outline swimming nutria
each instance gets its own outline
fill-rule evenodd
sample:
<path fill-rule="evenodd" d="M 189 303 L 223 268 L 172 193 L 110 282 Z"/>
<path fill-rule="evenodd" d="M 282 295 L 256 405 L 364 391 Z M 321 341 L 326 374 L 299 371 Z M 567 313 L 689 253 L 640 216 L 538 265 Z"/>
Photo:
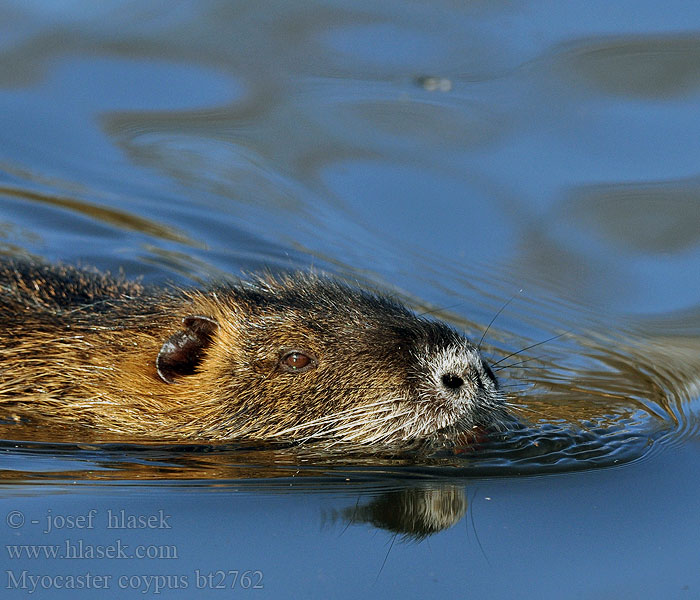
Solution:
<path fill-rule="evenodd" d="M 394 444 L 459 433 L 480 425 L 495 425 L 505 413 L 496 378 L 474 345 L 445 323 L 420 317 L 394 300 L 315 275 L 294 274 L 276 278 L 270 276 L 199 290 L 177 291 L 149 288 L 125 279 L 78 268 L 30 262 L 0 262 L 0 405 L 8 415 L 88 425 L 106 432 L 144 438 L 216 440 L 247 439 L 291 441 L 322 438 L 360 444 Z"/>

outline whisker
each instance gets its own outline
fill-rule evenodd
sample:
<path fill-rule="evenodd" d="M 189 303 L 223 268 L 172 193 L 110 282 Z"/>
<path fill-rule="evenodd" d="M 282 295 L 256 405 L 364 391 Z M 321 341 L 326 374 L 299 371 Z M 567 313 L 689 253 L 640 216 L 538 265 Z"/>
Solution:
<path fill-rule="evenodd" d="M 362 443 L 375 443 L 379 441 L 382 441 L 390 437 L 397 431 L 403 427 L 403 423 L 399 421 L 393 428 L 388 430 L 376 429 L 375 434 L 367 439 L 362 441 Z M 399 413 L 392 414 L 391 417 L 398 420 L 411 412 L 407 410 L 405 410 Z M 344 439 L 354 440 L 359 436 L 366 432 L 359 430 L 354 435 L 348 436 Z"/>
<path fill-rule="evenodd" d="M 491 369 L 494 373 L 498 373 L 512 367 L 517 367 L 523 370 L 534 370 L 538 368 L 537 366 L 533 365 L 528 365 L 520 366 L 519 367 L 520 363 L 514 363 L 512 364 L 504 365 L 495 369 Z"/>
<path fill-rule="evenodd" d="M 497 318 L 514 299 L 516 295 L 513 295 L 497 312 L 493 317 L 487 326 L 482 335 L 477 345 L 477 349 L 481 351 L 481 345 L 486 335 Z M 522 289 L 517 293 L 522 293 Z"/>
<path fill-rule="evenodd" d="M 368 413 L 363 420 L 341 423 L 329 429 L 327 429 L 319 433 L 324 434 L 336 433 L 346 429 L 360 426 L 366 423 L 375 422 L 380 422 L 385 420 L 390 417 L 386 417 L 383 419 L 377 420 L 374 413 Z"/>
<path fill-rule="evenodd" d="M 286 433 L 310 426 L 322 424 L 347 417 L 357 416 L 367 412 L 371 409 L 381 408 L 385 405 L 396 403 L 394 399 L 387 399 L 363 405 L 351 407 L 328 415 L 324 415 L 315 419 L 309 420 L 297 425 L 292 426 L 282 431 L 277 435 L 282 435 Z"/>
<path fill-rule="evenodd" d="M 571 331 L 567 331 L 560 334 L 551 337 L 547 339 L 530 345 L 525 347 L 502 358 L 491 365 L 492 369 L 504 361 L 513 356 L 515 356 L 525 351 L 549 342 L 567 335 Z"/>
<path fill-rule="evenodd" d="M 497 372 L 505 369 L 513 367 L 529 368 L 531 367 L 522 367 L 522 365 L 533 360 L 537 360 L 541 357 L 530 357 L 521 361 L 513 363 L 507 365 L 503 365 L 492 370 Z"/>
<path fill-rule="evenodd" d="M 392 434 L 397 429 L 395 428 L 391 430 L 385 431 L 378 430 L 380 435 L 379 440 L 383 439 Z M 344 438 L 350 440 L 355 440 L 359 436 L 360 436 L 367 432 L 360 430 L 353 434 Z M 405 411 L 396 415 L 395 415 L 397 419 L 409 413 Z M 366 441 L 370 443 L 376 440 L 377 435 L 375 433 L 375 438 L 370 438 Z"/>
<path fill-rule="evenodd" d="M 389 410 L 388 404 L 393 404 L 394 400 L 383 400 L 377 402 L 357 407 L 354 407 L 315 419 L 310 420 L 290 427 L 278 433 L 280 436 L 297 431 L 320 425 L 332 425 L 339 421 L 347 421 L 348 418 L 354 418 L 353 422 L 349 426 L 356 426 L 358 419 L 364 419 L 364 423 L 373 420 L 378 423 L 385 419 L 377 419 L 377 413 L 381 414 Z M 324 429 L 320 431 L 314 432 L 313 436 L 319 436 L 326 435 L 342 428 L 342 422 L 337 426 Z"/>

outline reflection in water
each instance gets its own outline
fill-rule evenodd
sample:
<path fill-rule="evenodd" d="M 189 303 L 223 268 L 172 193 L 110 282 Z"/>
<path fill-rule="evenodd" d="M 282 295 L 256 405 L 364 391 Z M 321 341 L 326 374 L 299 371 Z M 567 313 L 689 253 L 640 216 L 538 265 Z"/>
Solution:
<path fill-rule="evenodd" d="M 49 195 L 22 189 L 11 188 L 6 186 L 0 186 L 0 195 L 19 198 L 29 202 L 41 203 L 70 210 L 86 216 L 100 223 L 110 225 L 116 228 L 139 232 L 162 239 L 189 245 L 195 245 L 185 234 L 154 221 L 110 207 L 104 207 L 72 198 Z"/>
<path fill-rule="evenodd" d="M 698 253 L 700 249 L 700 181 L 694 177 L 657 181 L 636 181 L 570 185 L 560 194 L 561 200 L 538 221 L 532 220 L 522 227 L 519 255 L 510 271 L 512 278 L 525 271 L 529 280 L 542 282 L 562 295 L 574 298 L 580 306 L 597 307 L 601 313 L 596 320 L 601 322 L 613 315 L 616 329 L 628 319 L 614 314 L 659 313 L 675 308 L 695 306 L 700 290 L 700 278 L 698 274 Z"/>
<path fill-rule="evenodd" d="M 572 190 L 569 200 L 562 208 L 564 215 L 581 225 L 590 227 L 616 244 L 632 252 L 641 252 L 665 255 L 675 255 L 700 246 L 700 180 L 618 184 L 579 187 Z"/>
<path fill-rule="evenodd" d="M 451 527 L 460 521 L 467 514 L 468 505 L 464 487 L 445 484 L 435 484 L 429 487 L 413 487 L 384 493 L 363 504 L 358 503 L 341 511 L 333 512 L 330 516 L 331 522 L 340 521 L 349 524 L 368 524 L 374 527 L 397 534 L 404 540 L 418 541 Z"/>
<path fill-rule="evenodd" d="M 569 44 L 557 52 L 564 79 L 587 83 L 603 93 L 644 98 L 657 98 L 679 96 L 700 86 L 700 37 L 681 34 L 676 36 L 623 36 L 604 38 L 595 38 Z"/>

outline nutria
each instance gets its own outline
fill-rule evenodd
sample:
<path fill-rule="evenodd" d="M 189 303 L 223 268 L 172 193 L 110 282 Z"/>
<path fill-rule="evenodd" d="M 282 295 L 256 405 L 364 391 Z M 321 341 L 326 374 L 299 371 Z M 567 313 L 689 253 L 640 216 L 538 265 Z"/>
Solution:
<path fill-rule="evenodd" d="M 505 413 L 496 378 L 476 347 L 448 324 L 416 315 L 398 301 L 317 275 L 297 274 L 237 281 L 201 290 L 176 290 L 148 287 L 127 279 L 69 266 L 55 266 L 34 262 L 6 262 L 0 266 L 0 412 L 18 419 L 42 419 L 89 426 L 95 431 L 147 439 L 301 441 L 311 439 L 387 445 L 452 435 L 477 427 L 498 424 Z"/>

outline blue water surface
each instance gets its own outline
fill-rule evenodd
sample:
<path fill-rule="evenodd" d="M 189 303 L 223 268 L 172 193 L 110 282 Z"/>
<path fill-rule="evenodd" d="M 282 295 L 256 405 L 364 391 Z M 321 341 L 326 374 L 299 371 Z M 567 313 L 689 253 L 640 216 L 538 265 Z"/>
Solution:
<path fill-rule="evenodd" d="M 317 269 L 398 295 L 418 309 L 443 317 L 477 340 L 504 304 L 483 345 L 489 360 L 560 335 L 522 355 L 532 361 L 500 373 L 532 427 L 468 455 L 411 459 L 323 456 L 233 448 L 154 448 L 94 444 L 72 439 L 24 439 L 5 423 L 0 451 L 1 590 L 7 598 L 258 597 L 700 598 L 697 418 L 700 375 L 700 7 L 692 1 L 386 2 L 64 1 L 4 1 L 0 11 L 0 253 L 87 264 L 157 283 L 192 284 L 258 270 Z M 110 515 L 123 515 L 143 527 L 110 526 Z M 67 548 L 86 550 L 66 558 Z M 132 557 L 138 547 L 151 556 Z"/>

